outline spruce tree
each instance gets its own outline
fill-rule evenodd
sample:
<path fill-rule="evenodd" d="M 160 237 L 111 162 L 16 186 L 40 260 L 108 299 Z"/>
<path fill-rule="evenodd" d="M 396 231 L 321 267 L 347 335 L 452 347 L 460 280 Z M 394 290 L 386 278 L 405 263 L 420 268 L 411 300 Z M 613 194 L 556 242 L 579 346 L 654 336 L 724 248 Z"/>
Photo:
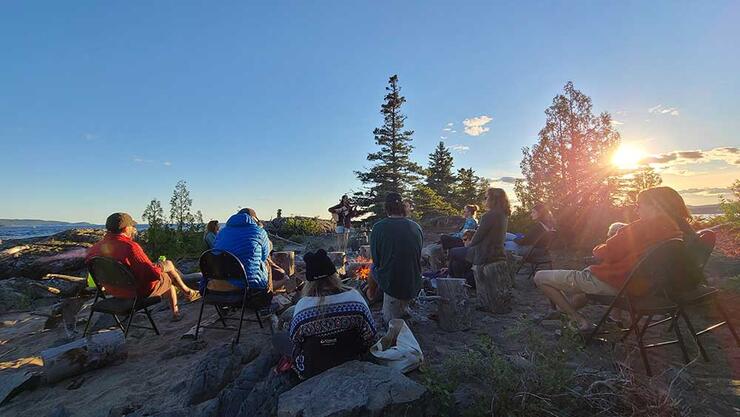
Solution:
<path fill-rule="evenodd" d="M 185 180 L 180 180 L 176 185 L 170 201 L 170 219 L 179 235 L 185 230 L 190 229 L 195 221 L 195 218 L 191 212 L 192 202 Z"/>
<path fill-rule="evenodd" d="M 472 168 L 460 168 L 457 174 L 457 181 L 453 189 L 453 204 L 458 211 L 467 204 L 475 204 L 482 207 L 485 200 L 485 194 L 489 184 L 484 178 L 477 176 Z"/>
<path fill-rule="evenodd" d="M 401 107 L 406 100 L 400 93 L 397 75 L 392 75 L 388 81 L 387 92 L 381 107 L 381 113 L 384 117 L 384 122 L 382 126 L 375 129 L 373 133 L 376 144 L 380 146 L 380 151 L 368 154 L 367 160 L 375 164 L 368 170 L 354 172 L 367 190 L 355 194 L 355 201 L 361 213 L 371 213 L 369 220 L 373 221 L 384 214 L 383 200 L 386 194 L 393 191 L 407 196 L 411 189 L 418 181 L 422 168 L 410 160 L 410 155 L 413 148 L 411 144 L 413 131 L 404 129 L 406 117 L 401 111 Z"/>
<path fill-rule="evenodd" d="M 426 172 L 426 185 L 430 188 L 448 204 L 453 202 L 452 193 L 456 178 L 453 172 L 453 158 L 449 148 L 446 147 L 443 141 L 440 141 L 438 145 L 435 149 L 429 156 L 429 163 Z"/>

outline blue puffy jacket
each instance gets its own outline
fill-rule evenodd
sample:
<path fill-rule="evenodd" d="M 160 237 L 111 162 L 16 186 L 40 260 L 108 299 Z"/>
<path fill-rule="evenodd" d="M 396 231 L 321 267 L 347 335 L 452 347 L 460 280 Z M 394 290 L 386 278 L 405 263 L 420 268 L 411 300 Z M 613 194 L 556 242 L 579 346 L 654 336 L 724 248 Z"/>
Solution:
<path fill-rule="evenodd" d="M 214 245 L 214 250 L 225 250 L 235 255 L 242 263 L 246 272 L 250 288 L 257 288 L 262 289 L 267 288 L 268 276 L 265 263 L 269 255 L 270 247 L 267 233 L 253 218 L 246 213 L 237 213 L 229 218 L 224 228 L 218 232 Z M 239 280 L 229 281 L 236 286 L 243 287 Z"/>

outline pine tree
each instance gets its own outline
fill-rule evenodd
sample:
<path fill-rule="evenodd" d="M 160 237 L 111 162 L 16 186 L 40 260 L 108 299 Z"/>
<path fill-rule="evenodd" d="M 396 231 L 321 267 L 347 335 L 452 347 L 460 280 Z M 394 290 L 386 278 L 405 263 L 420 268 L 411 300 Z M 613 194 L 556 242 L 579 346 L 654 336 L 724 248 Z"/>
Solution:
<path fill-rule="evenodd" d="M 467 204 L 475 204 L 482 207 L 485 200 L 485 194 L 489 184 L 484 178 L 477 176 L 472 168 L 460 168 L 457 173 L 457 181 L 453 189 L 453 205 L 458 211 Z"/>
<path fill-rule="evenodd" d="M 426 171 L 426 185 L 430 188 L 447 203 L 452 203 L 452 193 L 456 178 L 453 172 L 453 157 L 449 149 L 445 145 L 441 140 L 435 150 L 429 156 L 429 162 Z"/>
<path fill-rule="evenodd" d="M 640 169 L 633 173 L 623 181 L 624 185 L 623 195 L 621 198 L 623 205 L 631 206 L 637 202 L 637 195 L 642 191 L 662 184 L 662 176 L 652 168 L 648 166 Z"/>
<path fill-rule="evenodd" d="M 165 223 L 164 211 L 159 200 L 155 199 L 151 200 L 145 209 L 142 215 L 142 220 L 148 224 L 146 231 L 142 233 L 142 238 L 145 243 L 144 247 L 150 256 L 156 257 L 161 249 L 165 247 L 170 236 L 170 231 Z"/>
<path fill-rule="evenodd" d="M 164 216 L 164 212 L 160 201 L 156 199 L 152 199 L 145 209 L 142 215 L 142 219 L 147 223 L 149 229 L 154 228 L 160 228 L 164 226 L 165 219 Z"/>
<path fill-rule="evenodd" d="M 528 210 L 537 202 L 544 202 L 554 209 L 556 216 L 561 217 L 560 226 L 567 226 L 570 230 L 561 227 L 561 236 L 567 240 L 572 237 L 572 232 L 583 226 L 587 211 L 600 206 L 610 206 L 615 189 L 612 181 L 614 174 L 609 158 L 620 141 L 620 134 L 612 127 L 610 114 L 605 112 L 597 116 L 592 113 L 592 103 L 590 98 L 575 88 L 571 81 L 564 86 L 564 93 L 556 96 L 551 106 L 545 111 L 546 117 L 545 127 L 540 130 L 538 143 L 531 147 L 523 148 L 523 159 L 520 165 L 524 179 L 515 182 L 515 192 L 521 204 Z"/>
<path fill-rule="evenodd" d="M 185 230 L 190 229 L 190 226 L 195 222 L 195 218 L 191 212 L 192 202 L 185 180 L 180 180 L 176 185 L 170 201 L 170 221 L 175 227 L 176 231 L 180 234 Z"/>
<path fill-rule="evenodd" d="M 414 189 L 412 195 L 414 206 L 413 216 L 418 219 L 436 215 L 438 216 L 453 215 L 459 211 L 435 192 L 431 187 L 421 184 L 417 184 Z"/>
<path fill-rule="evenodd" d="M 418 181 L 422 168 L 410 160 L 410 155 L 413 148 L 411 144 L 413 131 L 403 129 L 406 117 L 401 111 L 401 107 L 406 100 L 400 93 L 397 75 L 392 75 L 388 82 L 387 93 L 381 108 L 381 113 L 385 117 L 383 126 L 375 129 L 373 133 L 376 144 L 380 146 L 380 150 L 367 156 L 367 160 L 375 164 L 367 171 L 356 171 L 355 173 L 367 190 L 363 192 L 355 193 L 355 201 L 361 213 L 373 213 L 368 220 L 372 221 L 383 215 L 383 199 L 388 192 L 396 192 L 406 195 Z"/>

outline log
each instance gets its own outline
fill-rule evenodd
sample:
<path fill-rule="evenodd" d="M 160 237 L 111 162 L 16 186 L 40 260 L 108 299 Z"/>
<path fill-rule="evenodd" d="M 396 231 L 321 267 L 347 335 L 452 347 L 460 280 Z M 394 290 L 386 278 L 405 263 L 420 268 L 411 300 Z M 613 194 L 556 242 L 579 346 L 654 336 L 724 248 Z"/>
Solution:
<path fill-rule="evenodd" d="M 61 346 L 42 351 L 41 356 L 43 361 L 44 377 L 47 383 L 53 383 L 92 370 L 120 362 L 126 359 L 127 353 L 124 334 L 119 330 L 97 333 Z"/>
<path fill-rule="evenodd" d="M 472 307 L 467 292 L 465 279 L 451 278 L 437 278 L 437 292 L 440 297 L 438 313 L 440 328 L 446 331 L 451 332 L 467 330 L 471 328 Z"/>
<path fill-rule="evenodd" d="M 361 245 L 359 249 L 359 256 L 371 260 L 372 258 L 371 252 L 370 245 Z"/>
<path fill-rule="evenodd" d="M 511 311 L 511 302 L 513 282 L 514 281 L 513 272 L 506 260 L 496 262 L 484 265 L 474 265 L 472 269 L 474 274 L 476 285 L 478 304 L 481 309 L 493 313 L 506 313 Z"/>
<path fill-rule="evenodd" d="M 345 252 L 328 252 L 327 255 L 331 259 L 337 270 L 340 275 L 345 275 L 346 270 L 345 267 L 346 260 L 346 256 Z"/>
<path fill-rule="evenodd" d="M 272 258 L 275 263 L 279 266 L 290 276 L 295 274 L 295 251 L 277 251 L 272 253 Z"/>

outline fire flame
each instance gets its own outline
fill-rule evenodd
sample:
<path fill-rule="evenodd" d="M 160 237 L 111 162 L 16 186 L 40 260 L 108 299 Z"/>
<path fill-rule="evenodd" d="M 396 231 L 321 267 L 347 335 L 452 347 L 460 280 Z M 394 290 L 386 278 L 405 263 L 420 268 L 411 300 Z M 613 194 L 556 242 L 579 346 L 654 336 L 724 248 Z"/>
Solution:
<path fill-rule="evenodd" d="M 355 271 L 355 278 L 362 280 L 367 280 L 370 274 L 370 265 L 364 265 L 360 267 Z M 371 259 L 363 257 L 364 256 L 359 256 L 353 261 L 359 263 L 366 263 L 370 264 L 372 261 Z"/>

